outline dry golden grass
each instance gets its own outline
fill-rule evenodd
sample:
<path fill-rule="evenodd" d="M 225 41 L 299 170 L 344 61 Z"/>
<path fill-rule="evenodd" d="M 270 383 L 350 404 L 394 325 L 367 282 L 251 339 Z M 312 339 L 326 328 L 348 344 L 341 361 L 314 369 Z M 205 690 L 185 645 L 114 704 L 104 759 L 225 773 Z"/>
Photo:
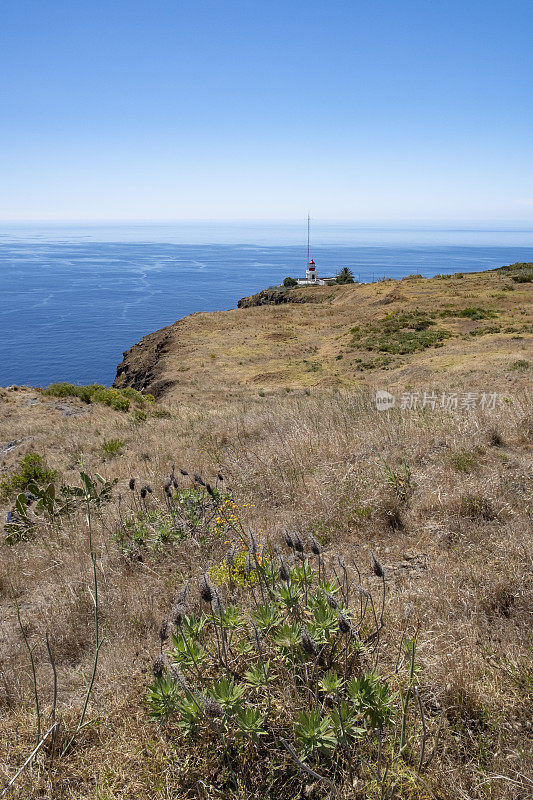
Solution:
<path fill-rule="evenodd" d="M 531 283 L 517 284 L 504 272 L 483 272 L 448 278 L 388 280 L 371 284 L 301 288 L 290 293 L 308 302 L 266 305 L 223 312 L 194 314 L 144 339 L 129 351 L 125 362 L 129 373 L 118 376 L 117 385 L 129 385 L 171 398 L 185 401 L 198 398 L 220 402 L 275 388 L 283 389 L 372 386 L 404 387 L 406 383 L 430 383 L 441 374 L 446 374 L 448 384 L 468 378 L 479 384 L 487 371 L 502 386 L 502 379 L 515 380 L 510 364 L 528 358 L 532 340 Z M 437 316 L 431 330 L 443 330 L 452 334 L 438 348 L 432 347 L 414 354 L 394 355 L 380 368 L 380 357 L 387 354 L 366 350 L 353 340 L 351 329 L 357 326 L 379 325 L 387 314 L 420 310 L 427 312 L 461 311 L 470 306 L 496 313 L 496 318 L 477 320 Z M 496 327 L 498 332 L 472 336 L 470 331 Z"/>
<path fill-rule="evenodd" d="M 51 398 L 29 388 L 0 390 L 0 478 L 16 469 L 23 454 L 37 451 L 68 485 L 79 483 L 79 469 L 119 479 L 112 500 L 93 518 L 102 629 L 105 635 L 86 727 L 62 760 L 45 748 L 15 784 L 11 797 L 62 800 L 179 800 L 186 798 L 266 798 L 254 761 L 243 765 L 243 784 L 238 794 L 223 789 L 220 752 L 192 746 L 148 720 L 144 703 L 152 659 L 159 651 L 158 629 L 184 578 L 193 580 L 221 559 L 227 545 L 212 534 L 203 543 L 188 539 L 128 558 L 115 541 L 116 530 L 131 511 L 130 477 L 154 487 L 148 504 L 162 505 L 162 485 L 173 463 L 211 479 L 221 469 L 240 507 L 241 520 L 268 544 L 277 542 L 284 526 L 319 536 L 329 556 L 337 552 L 359 564 L 366 580 L 373 581 L 369 553 L 373 547 L 385 567 L 388 596 L 385 631 L 392 642 L 399 640 L 408 608 L 419 631 L 420 687 L 432 724 L 442 715 L 441 743 L 422 785 L 402 777 L 394 797 L 407 799 L 524 800 L 533 786 L 531 751 L 531 436 L 529 336 L 525 326 L 529 285 L 514 285 L 501 273 L 428 280 L 413 279 L 362 286 L 328 287 L 312 289 L 319 302 L 194 315 L 144 340 L 129 356 L 135 386 L 160 384 L 169 415 L 135 420 L 133 415 L 75 400 Z M 0 539 L 0 782 L 14 774 L 34 746 L 36 730 L 28 655 L 17 623 L 11 588 L 15 592 L 35 659 L 44 718 L 50 711 L 53 681 L 44 638 L 49 633 L 58 671 L 58 717 L 64 721 L 58 744 L 79 716 L 93 657 L 93 611 L 87 527 L 81 510 L 57 527 L 39 525 L 33 538 L 10 546 Z M 488 322 L 439 317 L 436 324 L 455 333 L 441 348 L 394 358 L 388 369 L 357 370 L 358 350 L 349 348 L 351 326 L 377 321 L 394 310 L 439 310 L 446 306 L 494 308 L 503 332 L 471 338 L 469 329 Z M 495 410 L 400 410 L 378 413 L 372 398 L 375 390 L 499 393 Z M 413 477 L 404 497 L 386 482 L 384 463 L 401 473 L 407 462 Z M 112 438 L 125 441 L 121 453 L 111 458 L 101 447 Z M 364 783 L 358 782 L 342 798 L 368 798 Z M 303 779 L 301 796 L 324 797 Z M 12 501 L 0 501 L 3 519 Z"/>
<path fill-rule="evenodd" d="M 102 625 L 106 636 L 89 711 L 93 723 L 82 732 L 69 755 L 50 766 L 50 755 L 43 752 L 17 783 L 13 798 L 197 798 L 197 780 L 205 781 L 210 797 L 229 797 L 217 783 L 219 757 L 179 745 L 147 720 L 142 702 L 152 657 L 158 652 L 157 630 L 183 579 L 193 578 L 220 559 L 226 546 L 213 538 L 200 547 L 189 539 L 143 556 L 142 562 L 125 558 L 112 537 L 131 500 L 127 485 L 130 475 L 151 484 L 156 495 L 173 462 L 210 477 L 222 470 L 238 502 L 256 505 L 242 511 L 243 521 L 273 543 L 285 525 L 321 535 L 328 553 L 342 552 L 371 575 L 369 552 L 373 546 L 385 566 L 389 596 L 386 625 L 392 640 L 399 636 L 407 606 L 420 625 L 421 690 L 433 714 L 444 712 L 441 745 L 423 786 L 405 784 L 398 797 L 525 798 L 531 769 L 528 752 L 532 730 L 527 705 L 531 679 L 530 640 L 531 578 L 529 408 L 524 374 L 521 384 L 494 412 L 376 411 L 366 391 L 272 394 L 216 405 L 169 406 L 173 416 L 134 423 L 132 416 L 105 408 L 49 398 L 27 389 L 3 391 L 0 445 L 18 443 L 2 456 L 2 470 L 13 469 L 26 451 L 37 451 L 69 483 L 75 483 L 81 458 L 88 471 L 119 478 L 114 499 L 95 522 Z M 91 579 L 86 526 L 81 513 L 58 530 L 40 528 L 34 540 L 1 547 L 2 568 L 0 590 L 2 638 L 0 700 L 2 780 L 13 774 L 33 747 L 35 731 L 28 663 L 8 586 L 13 585 L 35 654 L 41 697 L 47 713 L 53 686 L 43 638 L 49 632 L 59 672 L 59 712 L 72 725 L 81 704 L 92 657 L 92 604 L 88 589 Z M 407 461 L 415 484 L 407 501 L 400 501 L 385 481 L 381 461 L 397 468 Z M 111 437 L 125 440 L 123 455 L 105 461 L 101 447 Z M 62 417 L 58 404 L 84 412 L 78 416 Z M 248 785 L 240 797 L 263 797 Z M 365 797 L 364 785 L 345 797 Z M 464 390 L 484 390 L 468 382 Z"/>

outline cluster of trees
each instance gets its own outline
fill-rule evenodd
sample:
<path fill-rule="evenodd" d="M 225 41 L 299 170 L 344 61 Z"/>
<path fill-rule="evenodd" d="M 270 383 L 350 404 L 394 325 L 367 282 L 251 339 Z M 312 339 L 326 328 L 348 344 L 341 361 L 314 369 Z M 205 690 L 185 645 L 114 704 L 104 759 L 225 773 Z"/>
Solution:
<path fill-rule="evenodd" d="M 352 271 L 347 267 L 343 267 L 335 277 L 335 284 L 345 284 L 354 283 L 354 277 Z M 286 277 L 283 281 L 283 286 L 286 288 L 292 288 L 297 286 L 297 280 L 291 277 Z"/>

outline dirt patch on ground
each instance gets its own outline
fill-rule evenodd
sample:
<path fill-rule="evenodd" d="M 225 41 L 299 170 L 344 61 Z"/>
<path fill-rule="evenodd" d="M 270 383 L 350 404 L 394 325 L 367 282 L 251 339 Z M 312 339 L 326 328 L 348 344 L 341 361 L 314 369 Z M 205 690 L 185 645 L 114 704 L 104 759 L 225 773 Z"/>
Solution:
<path fill-rule="evenodd" d="M 267 334 L 264 338 L 273 341 L 287 341 L 295 338 L 294 334 L 288 331 L 279 331 Z"/>
<path fill-rule="evenodd" d="M 391 304 L 395 302 L 406 301 L 407 299 L 406 295 L 399 291 L 396 286 L 392 291 L 376 302 L 376 305 L 386 305 Z"/>

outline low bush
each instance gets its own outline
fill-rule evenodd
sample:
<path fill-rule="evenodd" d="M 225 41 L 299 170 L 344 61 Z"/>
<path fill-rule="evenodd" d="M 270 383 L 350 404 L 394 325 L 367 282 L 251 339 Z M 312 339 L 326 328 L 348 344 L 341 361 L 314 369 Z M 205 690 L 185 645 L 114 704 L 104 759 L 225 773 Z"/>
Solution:
<path fill-rule="evenodd" d="M 155 399 L 154 395 L 148 393 L 144 394 L 141 392 L 130 387 L 126 387 L 119 390 L 120 394 L 129 399 L 140 404 L 147 403 L 154 403 Z"/>
<path fill-rule="evenodd" d="M 186 532 L 178 516 L 161 510 L 153 510 L 140 513 L 125 520 L 121 526 L 115 533 L 114 539 L 124 554 L 128 556 L 136 556 L 141 549 L 152 550 L 158 550 L 161 546 L 171 543 L 176 543 L 185 537 Z"/>
<path fill-rule="evenodd" d="M 101 447 L 103 457 L 110 459 L 118 455 L 123 448 L 126 443 L 122 440 L 117 438 L 115 439 L 105 440 Z"/>
<path fill-rule="evenodd" d="M 457 472 L 469 473 L 474 469 L 477 464 L 477 457 L 475 453 L 467 450 L 461 450 L 451 455 L 451 462 L 453 469 Z"/>
<path fill-rule="evenodd" d="M 367 349 L 380 351 L 398 355 L 410 354 L 421 351 L 430 347 L 437 347 L 442 345 L 444 339 L 448 338 L 451 334 L 441 330 L 436 330 L 419 332 L 406 330 L 408 331 L 399 331 L 392 334 L 382 335 L 374 337 L 369 337 L 366 342 Z"/>
<path fill-rule="evenodd" d="M 517 283 L 527 283 L 533 281 L 533 269 L 522 272 L 512 276 L 513 281 Z"/>
<path fill-rule="evenodd" d="M 414 639 L 403 638 L 399 650 L 391 650 L 381 641 L 384 622 L 385 584 L 383 568 L 374 556 L 372 561 L 379 599 L 360 584 L 360 571 L 351 574 L 342 558 L 326 566 L 318 541 L 311 540 L 309 557 L 300 535 L 287 532 L 284 537 L 293 555 L 287 556 L 259 547 L 253 536 L 238 542 L 255 582 L 241 585 L 240 598 L 227 603 L 206 573 L 198 586 L 201 600 L 199 614 L 190 612 L 188 585 L 183 586 L 159 633 L 162 644 L 170 643 L 153 663 L 154 680 L 148 691 L 147 703 L 150 717 L 167 726 L 168 735 L 186 738 L 199 752 L 196 758 L 218 755 L 225 768 L 225 789 L 228 797 L 246 784 L 251 791 L 262 787 L 264 796 L 273 797 L 276 785 L 281 797 L 299 797 L 310 777 L 331 792 L 349 785 L 355 775 L 366 778 L 367 796 L 388 796 L 400 772 L 420 773 L 425 767 L 426 724 L 421 732 L 412 713 L 420 706 Z"/>
<path fill-rule="evenodd" d="M 461 496 L 459 503 L 459 511 L 460 515 L 469 519 L 491 521 L 497 518 L 497 513 L 491 500 L 483 495 L 470 493 L 467 493 Z"/>
<path fill-rule="evenodd" d="M 169 409 L 160 407 L 155 407 L 151 412 L 151 417 L 158 419 L 168 419 L 172 418 L 172 413 Z"/>
<path fill-rule="evenodd" d="M 510 276 L 515 283 L 522 283 L 531 282 L 533 279 L 533 263 L 529 262 L 516 262 L 516 263 L 499 268 L 498 271 L 501 271 Z"/>
<path fill-rule="evenodd" d="M 115 541 L 126 556 L 137 556 L 142 549 L 156 551 L 165 545 L 175 543 L 190 536 L 200 545 L 213 538 L 220 539 L 230 529 L 239 523 L 238 510 L 228 491 L 221 488 L 219 475 L 214 487 L 196 475 L 192 478 L 184 471 L 181 484 L 173 471 L 165 481 L 161 491 L 154 491 L 150 485 L 137 485 L 136 479 L 130 479 L 131 505 L 128 515 L 122 518 L 114 536 Z M 193 485 L 185 485 L 185 481 L 192 481 Z"/>
<path fill-rule="evenodd" d="M 352 338 L 351 346 L 372 351 L 386 352 L 395 355 L 415 353 L 430 347 L 437 347 L 442 345 L 444 340 L 453 334 L 444 330 L 429 330 L 435 323 L 433 316 L 425 312 L 413 311 L 415 312 L 396 312 L 388 315 L 378 322 L 363 329 L 358 326 L 351 329 Z"/>
<path fill-rule="evenodd" d="M 409 465 L 405 462 L 396 469 L 384 462 L 379 463 L 386 484 L 393 492 L 400 502 L 406 502 L 409 498 L 414 490 L 416 485 Z"/>
<path fill-rule="evenodd" d="M 474 320 L 491 319 L 497 318 L 497 313 L 490 309 L 478 307 L 466 307 L 462 309 L 447 308 L 440 312 L 439 316 L 444 318 L 449 317 L 470 319 Z"/>
<path fill-rule="evenodd" d="M 60 397 L 76 397 L 87 403 L 102 403 L 119 411 L 128 411 L 130 407 L 130 401 L 143 405 L 145 402 L 153 403 L 154 399 L 153 395 L 147 394 L 145 395 L 138 391 L 129 387 L 120 390 L 97 384 L 79 386 L 74 384 L 61 382 L 49 385 L 44 391 L 44 395 Z"/>
<path fill-rule="evenodd" d="M 530 365 L 528 361 L 524 359 L 519 359 L 513 362 L 512 362 L 510 367 L 512 370 L 525 371 L 529 368 Z"/>
<path fill-rule="evenodd" d="M 17 493 L 27 491 L 31 484 L 43 485 L 53 483 L 58 479 L 58 472 L 47 468 L 42 457 L 38 453 L 30 452 L 20 460 L 18 471 L 12 473 L 0 481 L 0 491 L 3 496 L 7 497 Z"/>
<path fill-rule="evenodd" d="M 501 330 L 500 326 L 496 325 L 488 326 L 472 329 L 469 334 L 471 336 L 481 336 L 490 334 L 499 333 Z"/>

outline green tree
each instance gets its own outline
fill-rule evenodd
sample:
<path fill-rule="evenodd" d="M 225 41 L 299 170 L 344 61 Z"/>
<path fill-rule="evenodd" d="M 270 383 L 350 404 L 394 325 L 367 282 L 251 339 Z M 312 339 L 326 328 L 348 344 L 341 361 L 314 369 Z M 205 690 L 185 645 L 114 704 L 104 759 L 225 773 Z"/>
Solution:
<path fill-rule="evenodd" d="M 354 277 L 352 271 L 348 267 L 344 267 L 339 272 L 336 277 L 336 284 L 343 284 L 354 283 Z"/>
<path fill-rule="evenodd" d="M 283 281 L 283 286 L 287 288 L 292 288 L 296 286 L 298 281 L 291 277 L 286 277 Z"/>

